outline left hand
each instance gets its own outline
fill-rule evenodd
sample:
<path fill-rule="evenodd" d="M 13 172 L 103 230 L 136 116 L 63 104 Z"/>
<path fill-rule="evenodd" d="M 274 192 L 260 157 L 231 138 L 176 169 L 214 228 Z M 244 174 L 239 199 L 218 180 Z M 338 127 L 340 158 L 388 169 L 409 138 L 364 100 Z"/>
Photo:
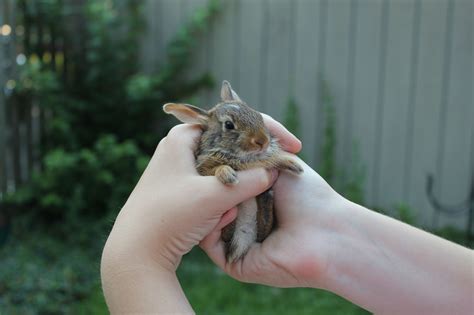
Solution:
<path fill-rule="evenodd" d="M 137 266 L 159 266 L 169 271 L 175 271 L 183 255 L 188 252 L 212 231 L 229 223 L 236 217 L 236 205 L 268 189 L 276 178 L 276 173 L 262 169 L 254 169 L 238 172 L 239 183 L 231 187 L 222 184 L 213 176 L 200 176 L 195 169 L 194 151 L 201 132 L 198 126 L 186 125 L 175 126 L 159 144 L 150 162 L 129 198 L 119 214 L 105 246 L 103 257 L 115 267 L 118 262 L 125 270 Z M 279 138 L 284 149 L 291 152 L 300 151 L 301 143 L 281 125 L 268 116 L 264 115 L 265 122 L 270 131 Z"/>

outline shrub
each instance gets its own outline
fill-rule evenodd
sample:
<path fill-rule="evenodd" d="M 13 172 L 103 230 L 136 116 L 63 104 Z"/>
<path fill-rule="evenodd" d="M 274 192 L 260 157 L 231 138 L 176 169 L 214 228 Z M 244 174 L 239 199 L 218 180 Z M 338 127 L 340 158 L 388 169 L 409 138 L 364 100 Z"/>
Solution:
<path fill-rule="evenodd" d="M 28 62 L 20 70 L 19 82 L 8 101 L 17 106 L 33 101 L 39 104 L 44 115 L 41 147 L 42 167 L 25 186 L 5 198 L 3 204 L 14 218 L 27 215 L 34 219 L 35 224 L 51 224 L 57 222 L 74 225 L 83 218 L 91 217 L 100 218 L 118 210 L 131 190 L 154 148 L 170 127 L 169 119 L 160 108 L 167 101 L 184 99 L 202 88 L 210 86 L 212 81 L 208 73 L 204 73 L 195 80 L 190 80 L 184 75 L 199 34 L 205 30 L 218 8 L 218 1 L 210 0 L 207 6 L 197 12 L 187 25 L 181 29 L 169 45 L 167 58 L 159 67 L 159 71 L 150 75 L 141 74 L 137 61 L 140 35 L 143 31 L 142 2 L 135 0 L 118 1 L 98 0 L 85 1 L 83 6 L 74 6 L 68 2 L 52 0 L 33 3 L 20 1 L 21 21 L 24 25 L 25 34 L 40 27 L 45 30 L 55 30 L 56 41 L 64 43 L 63 50 L 54 52 L 44 50 L 44 45 L 31 45 L 31 36 L 26 35 L 22 38 Z M 54 63 L 44 56 L 52 53 L 56 55 Z"/>

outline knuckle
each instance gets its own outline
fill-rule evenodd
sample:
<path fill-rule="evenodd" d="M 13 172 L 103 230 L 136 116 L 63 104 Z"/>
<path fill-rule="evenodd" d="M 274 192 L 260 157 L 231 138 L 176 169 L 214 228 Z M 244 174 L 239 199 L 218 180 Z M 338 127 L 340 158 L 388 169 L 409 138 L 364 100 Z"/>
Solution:
<path fill-rule="evenodd" d="M 183 124 L 181 124 L 174 126 L 169 132 L 166 138 L 169 138 L 173 140 L 175 139 L 179 139 L 185 132 L 190 127 Z"/>
<path fill-rule="evenodd" d="M 164 146 L 165 146 L 168 140 L 167 141 L 167 136 L 166 136 L 162 138 L 158 143 L 156 147 L 156 150 L 158 150 Z"/>
<path fill-rule="evenodd" d="M 270 179 L 268 173 L 269 172 L 264 169 L 259 169 L 258 172 L 258 181 L 257 183 L 259 187 L 263 189 L 267 187 L 270 183 Z"/>
<path fill-rule="evenodd" d="M 180 124 L 175 126 L 168 132 L 168 133 L 167 137 L 171 143 L 176 143 L 181 141 L 185 139 L 197 139 L 199 135 L 202 131 L 197 125 L 184 124 Z"/>

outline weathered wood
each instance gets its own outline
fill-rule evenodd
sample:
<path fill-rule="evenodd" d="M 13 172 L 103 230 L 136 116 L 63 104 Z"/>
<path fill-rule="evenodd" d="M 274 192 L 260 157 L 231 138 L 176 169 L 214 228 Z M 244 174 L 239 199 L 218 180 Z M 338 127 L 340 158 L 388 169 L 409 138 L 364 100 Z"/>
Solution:
<path fill-rule="evenodd" d="M 354 75 L 355 79 L 354 86 L 354 110 L 352 119 L 353 131 L 353 138 L 358 142 L 358 146 L 360 150 L 360 160 L 355 162 L 364 164 L 366 168 L 364 193 L 366 197 L 366 202 L 370 205 L 374 205 L 374 166 L 376 127 L 377 89 L 379 80 L 378 63 L 380 47 L 380 36 L 382 17 L 382 3 L 378 2 L 361 1 L 358 7 L 358 16 L 356 25 L 357 41 L 355 47 L 355 60 Z"/>
<path fill-rule="evenodd" d="M 343 156 L 345 143 L 343 131 L 347 118 L 345 114 L 348 105 L 347 96 L 347 91 L 348 87 L 347 82 L 349 54 L 350 14 L 351 6 L 345 1 L 341 0 L 327 1 L 327 23 L 325 41 L 325 62 L 322 66 L 321 73 L 322 77 L 326 80 L 330 89 L 336 116 L 336 122 L 339 127 L 336 132 L 336 165 L 344 165 L 344 161 L 349 157 Z"/>
<path fill-rule="evenodd" d="M 270 1 L 266 8 L 268 11 L 268 32 L 263 36 L 268 36 L 268 54 L 262 58 L 266 64 L 266 69 L 261 69 L 266 72 L 266 76 L 261 86 L 264 90 L 266 94 L 265 100 L 260 105 L 263 111 L 268 113 L 278 120 L 283 120 L 283 115 L 285 111 L 290 91 L 289 91 L 291 83 L 289 64 L 289 55 L 294 48 L 291 45 L 292 42 L 290 38 L 294 20 L 293 15 L 295 2 L 287 1 Z"/>
<path fill-rule="evenodd" d="M 443 123 L 444 131 L 440 136 L 440 145 L 438 149 L 439 175 L 438 180 L 440 192 L 440 199 L 447 204 L 457 204 L 466 199 L 469 193 L 469 183 L 473 174 L 469 169 L 474 167 L 474 159 L 472 162 L 468 152 L 473 138 L 474 126 L 473 69 L 474 65 L 472 40 L 473 35 L 473 1 L 455 1 L 452 14 L 452 37 L 447 44 L 449 59 L 446 60 L 446 73 L 443 85 L 445 90 L 443 99 L 444 111 Z M 439 224 L 454 224 L 460 226 L 467 218 L 467 213 L 459 216 L 441 216 Z"/>
<path fill-rule="evenodd" d="M 474 162 L 474 157 L 473 52 L 473 2 L 469 0 L 434 1 L 430 0 L 401 1 L 285 0 L 231 0 L 222 2 L 222 8 L 208 33 L 199 39 L 187 76 L 192 79 L 209 70 L 217 83 L 213 90 L 200 92 L 196 101 L 200 106 L 210 106 L 218 100 L 220 82 L 226 78 L 249 104 L 283 121 L 289 96 L 294 96 L 299 107 L 304 154 L 307 161 L 318 169 L 322 143 L 323 111 L 319 86 L 323 78 L 328 83 L 337 115 L 337 165 L 349 172 L 354 165 L 365 165 L 364 191 L 368 205 L 392 208 L 396 204 L 405 203 L 417 211 L 421 225 L 433 225 L 433 210 L 427 200 L 425 192 L 426 173 L 434 173 L 436 180 L 435 192 L 445 203 L 456 203 L 466 196 Z M 157 70 L 157 65 L 164 62 L 166 46 L 182 25 L 190 19 L 198 8 L 206 5 L 207 0 L 147 0 L 144 5 L 148 28 L 143 38 L 142 67 L 148 74 Z M 6 171 L 13 174 L 16 159 L 10 154 L 16 140 L 6 145 L 8 131 L 1 115 L 5 112 L 5 103 L 0 101 L 0 185 L 6 186 Z M 18 141 L 27 143 L 27 165 L 33 159 L 30 136 L 39 125 L 38 120 L 31 121 L 22 119 L 27 136 Z M 454 219 L 440 215 L 438 224 L 451 223 L 462 226 L 465 215 Z M 28 46 L 42 54 L 45 43 L 28 40 Z M 0 84 L 6 80 L 7 71 L 1 69 Z M 353 142 L 358 146 L 359 157 L 353 157 Z M 14 2 L 9 0 L 0 2 L 0 10 Z M 8 50 L 2 49 L 0 60 L 7 59 Z M 48 50 L 56 51 L 56 44 L 52 43 Z M 31 30 L 40 34 L 50 29 Z M 64 72 L 70 67 L 65 59 Z"/>
<path fill-rule="evenodd" d="M 192 79 L 196 79 L 209 71 L 209 60 L 208 55 L 210 51 L 209 43 L 211 38 L 204 33 L 197 38 L 195 38 L 196 42 L 195 49 L 191 58 L 190 67 L 187 71 L 187 78 Z M 207 4 L 207 0 L 186 0 L 184 4 L 182 18 L 183 23 L 189 23 L 195 16 L 199 10 L 203 10 Z M 206 108 L 210 108 L 212 104 L 207 104 L 207 90 L 202 90 L 191 100 L 200 107 Z"/>
<path fill-rule="evenodd" d="M 296 14 L 295 21 L 296 25 L 295 34 L 296 39 L 295 51 L 294 74 L 295 78 L 294 83 L 294 96 L 299 108 L 301 122 L 300 127 L 301 139 L 304 144 L 303 149 L 303 155 L 307 163 L 317 168 L 319 159 L 318 158 L 320 153 L 316 144 L 318 139 L 322 138 L 321 131 L 322 113 L 318 104 L 318 88 L 320 83 L 318 73 L 320 65 L 318 63 L 319 51 L 318 46 L 320 31 L 320 22 L 315 18 L 320 12 L 320 1 L 309 1 L 305 2 L 296 2 Z"/>
<path fill-rule="evenodd" d="M 406 143 L 408 136 L 407 122 L 410 85 L 410 60 L 413 40 L 414 14 L 415 7 L 409 2 L 399 1 L 401 2 L 390 2 L 390 13 L 388 20 L 385 81 L 382 105 L 380 137 L 380 149 L 376 151 L 375 159 L 379 162 L 377 172 L 378 200 L 377 204 L 386 208 L 391 208 L 400 203 L 406 203 L 403 195 L 404 173 L 393 171 L 405 169 Z"/>
<path fill-rule="evenodd" d="M 378 76 L 376 108 L 375 125 L 375 144 L 373 162 L 372 167 L 374 168 L 373 179 L 373 203 L 378 205 L 380 203 L 379 199 L 380 187 L 379 175 L 380 167 L 380 156 L 383 126 L 383 120 L 386 75 L 388 36 L 388 24 L 390 17 L 390 3 L 387 1 L 382 3 L 380 42 L 380 49 L 378 53 Z"/>
<path fill-rule="evenodd" d="M 10 133 L 11 131 L 10 143 L 12 155 L 12 166 L 14 186 L 16 189 L 20 185 L 22 181 L 21 174 L 21 168 L 20 161 L 21 157 L 20 144 L 21 146 L 20 139 L 20 123 L 18 107 L 16 103 L 9 101 L 8 106 L 9 104 L 10 118 L 9 116 L 10 124 Z"/>
<path fill-rule="evenodd" d="M 162 1 L 152 0 L 147 0 L 143 5 L 144 14 L 146 19 L 146 27 L 141 48 L 142 54 L 142 68 L 147 74 L 157 70 L 159 62 L 163 60 L 165 55 L 162 35 Z"/>
<path fill-rule="evenodd" d="M 442 73 L 446 32 L 446 18 L 448 10 L 448 2 L 427 1 L 422 1 L 421 13 L 420 44 L 417 85 L 414 112 L 413 149 L 411 165 L 409 202 L 419 213 L 419 222 L 424 225 L 431 225 L 433 211 L 426 197 L 425 186 L 427 173 L 438 174 L 436 162 L 436 155 L 438 143 L 437 137 L 441 117 L 440 112 L 442 84 Z M 435 194 L 439 195 L 439 188 L 435 187 Z"/>
<path fill-rule="evenodd" d="M 6 132 L 7 134 L 5 111 L 5 100 L 3 90 L 6 81 L 4 68 L 4 64 L 0 64 L 0 129 L 0 195 L 6 192 L 7 185 L 6 172 Z M 3 36 L 0 35 L 0 60 L 4 61 L 7 60 L 5 53 L 5 48 L 4 43 Z M 3 0 L 0 4 L 0 28 L 5 22 L 4 16 L 5 12 L 5 3 Z"/>
<path fill-rule="evenodd" d="M 358 17 L 358 1 L 352 1 L 350 7 L 348 38 L 348 57 L 346 83 L 346 101 L 344 113 L 344 124 L 341 129 L 340 133 L 343 141 L 342 154 L 343 160 L 347 170 L 352 173 L 356 171 L 355 168 L 358 167 L 355 163 L 358 155 L 358 142 L 353 137 L 352 132 L 353 128 L 352 123 L 352 117 L 355 109 L 354 96 L 355 63 L 357 36 L 356 28 Z"/>
<path fill-rule="evenodd" d="M 160 8 L 162 11 L 160 15 L 161 19 L 159 28 L 161 28 L 160 32 L 159 45 L 159 50 L 161 50 L 164 58 L 167 46 L 182 26 L 182 16 L 181 12 L 182 6 L 180 1 L 172 0 L 160 0 Z M 161 59 L 160 61 L 162 62 L 165 60 Z"/>
<path fill-rule="evenodd" d="M 220 90 L 222 80 L 229 80 L 232 84 L 234 77 L 234 62 L 239 53 L 235 38 L 233 37 L 235 24 L 234 19 L 236 18 L 235 11 L 237 0 L 230 0 L 228 1 L 222 2 L 222 8 L 220 14 L 216 17 L 215 24 L 212 30 L 211 36 L 211 40 L 209 44 L 212 56 L 209 66 L 216 83 L 214 87 L 209 91 L 207 103 L 213 105 L 220 100 Z M 239 92 L 238 86 L 234 86 L 237 92 Z"/>
<path fill-rule="evenodd" d="M 265 3 L 263 1 L 241 0 L 239 6 L 239 17 L 236 23 L 238 28 L 240 28 L 239 36 L 235 39 L 238 44 L 237 48 L 239 52 L 236 61 L 237 69 L 234 68 L 237 78 L 236 83 L 232 82 L 243 99 L 255 108 L 262 108 L 260 103 L 262 94 L 264 89 L 261 84 L 261 73 L 260 63 L 263 46 L 266 41 L 264 37 L 263 31 L 265 27 L 262 22 L 264 15 L 264 7 Z"/>

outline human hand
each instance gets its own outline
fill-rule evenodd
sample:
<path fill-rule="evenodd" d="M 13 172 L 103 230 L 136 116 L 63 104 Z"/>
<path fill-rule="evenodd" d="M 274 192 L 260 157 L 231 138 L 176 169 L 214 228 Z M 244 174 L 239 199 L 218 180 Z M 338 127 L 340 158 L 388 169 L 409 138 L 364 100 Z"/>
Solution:
<path fill-rule="evenodd" d="M 241 281 L 284 287 L 324 287 L 324 276 L 334 247 L 335 237 L 341 222 L 348 218 L 341 214 L 347 206 L 347 201 L 333 190 L 317 173 L 301 160 L 298 161 L 304 167 L 304 173 L 298 176 L 286 173 L 280 173 L 278 180 L 274 184 L 275 207 L 278 225 L 276 230 L 271 233 L 263 243 L 256 243 L 242 259 L 234 263 L 228 263 L 225 258 L 223 243 L 220 239 L 222 225 L 217 226 L 200 244 L 212 260 L 229 275 Z"/>
<path fill-rule="evenodd" d="M 196 245 L 219 224 L 221 228 L 227 224 L 236 210 L 235 205 L 268 189 L 275 179 L 277 174 L 263 169 L 255 169 L 239 172 L 239 184 L 230 187 L 223 185 L 213 176 L 200 176 L 195 169 L 194 150 L 201 130 L 196 126 L 186 125 L 177 125 L 161 142 L 137 185 L 119 214 L 108 240 L 104 253 L 117 257 L 124 265 L 143 264 L 147 262 L 157 263 L 168 270 L 174 271 L 183 255 Z M 281 139 L 282 146 L 288 151 L 298 152 L 302 144 L 280 124 L 264 114 L 265 123 L 273 134 Z M 221 217 L 229 209 L 231 209 L 228 215 Z"/>
<path fill-rule="evenodd" d="M 101 275 L 104 294 L 111 312 L 142 312 L 191 313 L 192 309 L 182 291 L 175 273 L 182 256 L 189 251 L 214 229 L 219 229 L 231 222 L 236 213 L 236 205 L 268 189 L 276 179 L 277 173 L 261 169 L 255 169 L 238 172 L 239 183 L 230 187 L 222 184 L 213 176 L 200 176 L 195 169 L 194 151 L 201 131 L 197 126 L 180 125 L 173 128 L 168 135 L 161 141 L 142 176 L 117 218 L 103 250 L 101 265 Z M 298 152 L 301 148 L 301 142 L 290 133 L 280 124 L 264 114 L 264 120 L 271 133 L 280 139 L 283 148 L 290 152 Z"/>

